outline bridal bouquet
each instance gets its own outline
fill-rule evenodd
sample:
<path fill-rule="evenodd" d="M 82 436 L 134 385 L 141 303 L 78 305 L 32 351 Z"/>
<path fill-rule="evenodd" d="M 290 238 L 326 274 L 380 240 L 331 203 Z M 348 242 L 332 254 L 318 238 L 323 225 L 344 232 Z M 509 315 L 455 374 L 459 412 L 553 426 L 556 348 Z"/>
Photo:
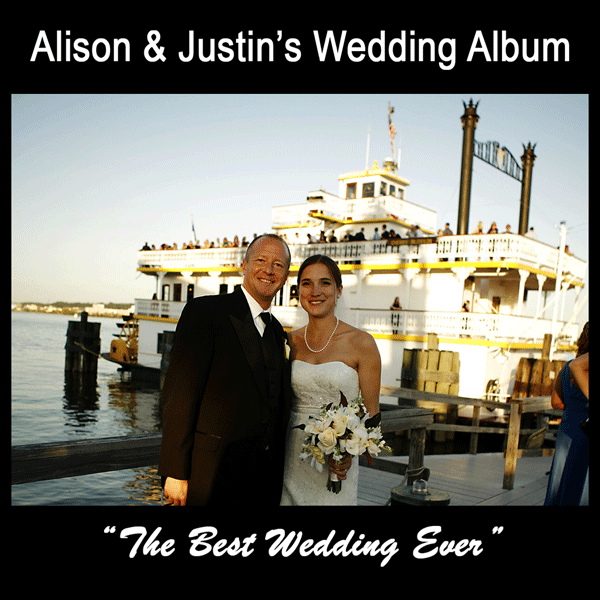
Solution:
<path fill-rule="evenodd" d="M 370 419 L 361 397 L 348 401 L 341 392 L 340 403 L 323 404 L 318 414 L 309 416 L 307 423 L 298 427 L 304 430 L 305 436 L 300 456 L 301 460 L 310 462 L 310 466 L 322 472 L 328 456 L 332 457 L 334 461 L 338 463 L 347 455 L 358 456 L 365 453 L 370 465 L 374 456 L 378 455 L 382 449 L 392 450 L 384 444 L 380 425 L 381 417 L 379 413 Z M 339 493 L 342 483 L 335 474 L 330 472 L 327 489 L 335 493 Z"/>

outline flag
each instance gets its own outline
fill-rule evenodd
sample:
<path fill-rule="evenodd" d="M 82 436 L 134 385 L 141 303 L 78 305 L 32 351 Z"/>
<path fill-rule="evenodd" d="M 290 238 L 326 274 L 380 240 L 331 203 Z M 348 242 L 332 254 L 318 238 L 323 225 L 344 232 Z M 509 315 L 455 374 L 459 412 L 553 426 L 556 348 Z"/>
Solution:
<path fill-rule="evenodd" d="M 395 154 L 395 149 L 394 138 L 397 132 L 392 120 L 392 113 L 394 112 L 394 108 L 388 103 L 388 110 L 389 128 L 390 138 L 392 150 L 392 156 L 396 155 Z"/>
<path fill-rule="evenodd" d="M 397 132 L 392 120 L 392 113 L 394 112 L 394 108 L 388 103 L 388 113 L 389 127 L 390 137 L 393 145 L 393 139 L 395 136 Z"/>
<path fill-rule="evenodd" d="M 197 240 L 196 235 L 193 218 L 193 213 L 191 216 L 192 228 L 192 230 L 194 238 L 194 242 L 198 241 Z"/>

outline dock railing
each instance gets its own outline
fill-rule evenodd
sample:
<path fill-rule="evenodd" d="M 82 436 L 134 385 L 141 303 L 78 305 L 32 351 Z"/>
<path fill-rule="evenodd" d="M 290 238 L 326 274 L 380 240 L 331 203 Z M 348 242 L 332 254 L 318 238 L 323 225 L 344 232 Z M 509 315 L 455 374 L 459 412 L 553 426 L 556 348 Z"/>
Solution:
<path fill-rule="evenodd" d="M 472 406 L 473 412 L 471 425 L 467 425 L 444 423 L 432 423 L 426 429 L 436 431 L 467 432 L 471 434 L 470 439 L 470 454 L 477 454 L 478 438 L 480 433 L 502 434 L 507 436 L 506 449 L 504 453 L 505 463 L 503 489 L 513 489 L 514 483 L 517 459 L 526 456 L 550 456 L 554 454 L 554 448 L 530 448 L 526 442 L 524 448 L 519 448 L 519 441 L 522 434 L 528 435 L 530 439 L 542 440 L 548 425 L 535 429 L 525 429 L 521 428 L 523 415 L 529 413 L 536 413 L 544 419 L 551 415 L 555 416 L 560 415 L 562 411 L 553 409 L 551 405 L 550 396 L 543 396 L 514 399 L 510 399 L 505 402 L 456 396 L 403 388 L 385 391 L 386 396 L 397 397 L 400 405 L 405 404 L 414 405 L 420 402 L 431 402 L 449 405 Z M 485 407 L 509 410 L 509 421 L 507 427 L 492 427 L 480 425 L 481 408 Z"/>
<path fill-rule="evenodd" d="M 519 439 L 522 433 L 539 434 L 540 430 L 521 429 L 522 415 L 527 413 L 556 414 L 561 412 L 552 409 L 549 396 L 513 399 L 505 403 L 399 388 L 386 394 L 405 402 L 425 401 L 474 406 L 472 425 L 434 423 L 434 410 L 427 408 L 382 408 L 382 420 L 381 425 L 383 434 L 394 432 L 409 431 L 410 440 L 408 464 L 389 461 L 384 456 L 373 459 L 372 468 L 402 475 L 408 486 L 417 478 L 429 479 L 429 471 L 424 465 L 426 430 L 453 431 L 466 431 L 471 433 L 470 451 L 477 454 L 477 442 L 479 433 L 502 433 L 507 435 L 503 489 L 513 489 L 517 459 L 524 456 L 546 456 L 554 454 L 554 448 L 519 449 Z M 119 470 L 145 467 L 158 464 L 162 433 L 102 438 L 11 446 L 11 485 Z M 508 428 L 501 428 L 480 426 L 480 409 L 487 406 L 510 409 Z M 366 465 L 367 461 L 361 456 L 360 465 Z"/>
<path fill-rule="evenodd" d="M 103 438 L 11 446 L 11 485 L 35 482 L 103 472 L 152 466 L 158 463 L 162 433 Z M 428 478 L 428 470 L 423 467 L 426 430 L 433 422 L 433 410 L 420 408 L 400 408 L 382 411 L 382 433 L 409 430 L 411 441 L 408 464 L 384 464 L 382 459 L 374 458 L 373 468 L 390 471 L 406 477 L 408 485 L 412 483 L 416 478 Z"/>

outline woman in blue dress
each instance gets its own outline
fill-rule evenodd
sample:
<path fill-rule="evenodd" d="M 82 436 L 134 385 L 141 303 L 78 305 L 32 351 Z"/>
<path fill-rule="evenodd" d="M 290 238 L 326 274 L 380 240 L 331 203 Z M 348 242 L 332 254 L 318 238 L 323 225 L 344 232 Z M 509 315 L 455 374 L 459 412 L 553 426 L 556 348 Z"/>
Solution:
<path fill-rule="evenodd" d="M 589 383 L 588 324 L 587 322 L 578 341 L 578 353 L 576 359 L 565 364 L 557 379 L 552 397 L 552 403 L 555 408 L 564 408 L 561 423 L 558 430 L 553 461 L 544 506 L 581 506 L 589 504 L 589 437 L 582 425 L 589 417 Z"/>

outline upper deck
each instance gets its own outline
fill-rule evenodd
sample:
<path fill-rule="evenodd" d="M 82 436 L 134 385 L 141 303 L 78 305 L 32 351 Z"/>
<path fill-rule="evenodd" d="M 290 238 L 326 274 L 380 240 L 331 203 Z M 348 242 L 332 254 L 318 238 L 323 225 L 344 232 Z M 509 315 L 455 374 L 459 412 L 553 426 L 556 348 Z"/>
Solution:
<path fill-rule="evenodd" d="M 436 212 L 406 200 L 406 188 L 410 183 L 396 174 L 394 165 L 388 161 L 383 168 L 378 167 L 377 160 L 372 167 L 339 175 L 339 187 L 337 196 L 321 190 L 310 192 L 307 198 L 307 204 L 280 206 L 272 208 L 272 220 L 273 228 L 281 233 L 291 230 L 299 231 L 325 227 L 340 232 L 361 224 L 393 224 L 399 233 L 408 231 L 413 225 L 418 225 L 426 235 L 434 235 L 436 231 Z"/>
<path fill-rule="evenodd" d="M 413 269 L 446 270 L 459 267 L 469 267 L 488 270 L 491 275 L 509 270 L 523 270 L 544 277 L 546 289 L 553 289 L 559 268 L 559 249 L 527 237 L 515 234 L 484 234 L 480 235 L 457 235 L 388 241 L 384 240 L 310 244 L 290 244 L 293 274 L 305 258 L 316 253 L 328 255 L 342 265 L 352 263 L 352 269 L 368 269 L 376 271 L 393 271 L 401 269 Z M 212 249 L 198 249 L 147 251 L 138 251 L 138 271 L 152 275 L 163 273 L 180 274 L 184 276 L 199 276 L 214 273 L 239 275 L 246 250 L 245 248 L 216 248 Z M 563 252 L 562 263 L 562 280 L 570 286 L 583 287 L 587 262 Z"/>

